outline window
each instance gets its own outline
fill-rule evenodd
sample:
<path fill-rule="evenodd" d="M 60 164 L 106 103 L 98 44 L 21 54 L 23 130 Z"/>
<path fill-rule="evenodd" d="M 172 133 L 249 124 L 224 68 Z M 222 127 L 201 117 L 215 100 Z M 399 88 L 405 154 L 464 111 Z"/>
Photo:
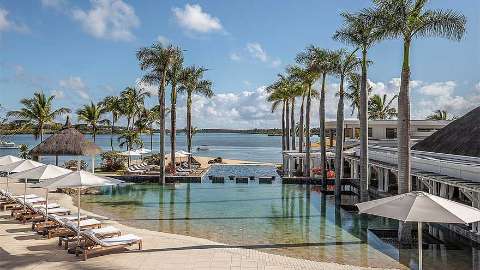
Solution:
<path fill-rule="evenodd" d="M 417 131 L 420 132 L 429 132 L 436 131 L 436 129 L 432 128 L 418 128 Z"/>
<path fill-rule="evenodd" d="M 370 138 L 373 136 L 372 133 L 373 135 L 372 128 L 368 128 L 368 137 Z"/>
<path fill-rule="evenodd" d="M 355 138 L 359 138 L 360 136 L 360 128 L 355 128 L 355 132 L 354 136 Z"/>
<path fill-rule="evenodd" d="M 397 129 L 395 128 L 386 128 L 386 138 L 389 139 L 393 139 L 397 138 Z"/>
<path fill-rule="evenodd" d="M 345 133 L 344 137 L 345 135 L 345 138 L 352 138 L 353 136 L 352 132 L 352 128 L 345 128 L 344 133 Z"/>

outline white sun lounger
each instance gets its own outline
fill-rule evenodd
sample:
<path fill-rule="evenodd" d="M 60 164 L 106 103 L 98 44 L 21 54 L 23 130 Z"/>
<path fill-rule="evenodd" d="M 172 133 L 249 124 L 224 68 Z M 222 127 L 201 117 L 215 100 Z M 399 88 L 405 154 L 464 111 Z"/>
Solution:
<path fill-rule="evenodd" d="M 96 252 L 104 251 L 113 249 L 117 249 L 138 244 L 138 249 L 141 250 L 142 248 L 142 238 L 132 234 L 123 235 L 121 236 L 102 239 L 98 238 L 92 230 L 87 230 L 80 233 L 85 240 L 79 251 L 83 252 L 83 259 L 87 260 L 89 254 Z M 77 252 L 77 256 L 79 255 Z"/>
<path fill-rule="evenodd" d="M 76 222 L 68 221 L 67 222 L 64 218 L 66 228 L 71 230 L 74 234 L 75 235 L 69 236 L 63 236 L 59 237 L 59 246 L 61 246 L 65 243 L 65 249 L 68 249 L 68 243 L 70 242 L 77 241 L 77 235 L 79 235 L 79 232 L 78 227 Z M 89 229 L 99 238 L 104 238 L 108 237 L 119 236 L 121 235 L 121 231 L 117 228 L 113 226 L 107 226 L 103 227 L 94 229 Z"/>

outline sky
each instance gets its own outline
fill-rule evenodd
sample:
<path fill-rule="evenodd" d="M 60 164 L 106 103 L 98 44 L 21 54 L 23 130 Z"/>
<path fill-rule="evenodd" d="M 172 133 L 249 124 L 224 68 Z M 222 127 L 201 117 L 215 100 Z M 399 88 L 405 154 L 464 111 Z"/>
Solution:
<path fill-rule="evenodd" d="M 332 49 L 341 48 L 353 49 L 331 39 L 332 35 L 342 24 L 340 13 L 344 11 L 355 11 L 371 5 L 371 1 L 364 0 L 284 1 L 265 0 L 223 1 L 92 0 L 88 1 L 58 0 L 34 0 L 14 1 L 0 0 L 0 104 L 8 110 L 19 109 L 19 99 L 31 97 L 34 92 L 39 90 L 55 96 L 55 106 L 65 106 L 75 110 L 83 104 L 100 101 L 105 96 L 119 94 L 126 86 L 138 86 L 155 94 L 147 102 L 148 107 L 157 104 L 156 87 L 139 83 L 142 74 L 135 53 L 138 49 L 158 42 L 180 46 L 184 51 L 186 65 L 202 66 L 208 69 L 204 77 L 212 81 L 215 95 L 212 99 L 194 96 L 194 125 L 200 128 L 271 128 L 280 126 L 279 112 L 271 113 L 271 105 L 265 101 L 265 87 L 274 81 L 277 75 L 294 62 L 295 55 L 309 45 Z M 445 109 L 453 115 L 460 115 L 480 104 L 480 1 L 476 0 L 431 1 L 427 8 L 451 8 L 467 16 L 467 32 L 460 42 L 434 38 L 413 41 L 411 53 L 411 86 L 412 118 L 422 119 L 436 109 Z M 402 55 L 402 44 L 400 40 L 388 40 L 375 45 L 369 52 L 369 59 L 374 62 L 369 69 L 369 79 L 374 93 L 391 96 L 398 92 Z M 333 121 L 336 114 L 338 79 L 330 75 L 328 79 L 327 118 Z M 178 102 L 178 127 L 185 125 L 185 98 L 181 95 Z M 318 122 L 318 110 L 312 109 L 313 122 Z M 346 104 L 347 117 L 355 118 L 350 112 L 349 104 Z"/>

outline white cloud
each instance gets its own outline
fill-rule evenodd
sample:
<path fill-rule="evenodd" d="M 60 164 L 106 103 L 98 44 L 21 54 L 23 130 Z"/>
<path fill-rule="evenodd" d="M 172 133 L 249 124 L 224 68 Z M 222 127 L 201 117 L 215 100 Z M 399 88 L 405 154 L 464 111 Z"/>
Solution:
<path fill-rule="evenodd" d="M 73 18 L 80 23 L 85 31 L 91 35 L 97 38 L 109 39 L 121 41 L 132 41 L 135 37 L 132 30 L 140 25 L 139 19 L 136 15 L 133 7 L 125 3 L 121 0 L 91 0 L 91 4 L 92 6 L 90 10 L 83 10 L 79 8 L 73 9 L 72 14 Z"/>
<path fill-rule="evenodd" d="M 160 42 L 161 45 L 164 46 L 168 46 L 170 44 L 170 40 L 164 36 L 160 35 L 157 37 L 157 41 Z"/>
<path fill-rule="evenodd" d="M 8 18 L 9 12 L 8 10 L 1 8 L 0 9 L 0 32 L 8 31 L 23 32 L 28 32 L 29 30 L 27 26 L 13 21 Z"/>
<path fill-rule="evenodd" d="M 256 42 L 252 42 L 254 43 L 248 43 L 246 46 L 247 51 L 255 58 L 263 62 L 266 62 L 267 60 L 267 54 L 260 44 Z"/>
<path fill-rule="evenodd" d="M 233 52 L 235 53 L 231 53 L 229 56 L 229 58 L 233 61 L 241 61 L 241 56 L 237 53 Z"/>
<path fill-rule="evenodd" d="M 278 59 L 276 59 L 271 62 L 271 66 L 274 68 L 275 68 L 279 67 L 282 63 L 280 59 L 276 58 Z"/>
<path fill-rule="evenodd" d="M 191 5 L 187 3 L 183 9 L 178 7 L 173 8 L 172 10 L 176 20 L 179 25 L 188 31 L 201 33 L 205 33 L 217 31 L 222 31 L 223 27 L 219 19 L 203 11 L 201 6 L 197 4 Z"/>
<path fill-rule="evenodd" d="M 480 92 L 480 82 L 478 82 L 475 86 L 475 90 Z"/>
<path fill-rule="evenodd" d="M 421 94 L 431 96 L 448 96 L 452 94 L 456 86 L 456 83 L 452 81 L 448 81 L 444 82 L 437 82 L 425 85 L 420 88 L 419 91 Z"/>
<path fill-rule="evenodd" d="M 64 89 L 73 91 L 78 94 L 80 98 L 88 100 L 90 99 L 90 97 L 88 93 L 88 88 L 81 78 L 80 77 L 70 76 L 69 78 L 65 79 L 59 81 L 59 86 Z"/>
<path fill-rule="evenodd" d="M 61 90 L 51 90 L 50 93 L 51 95 L 55 96 L 56 99 L 64 99 L 65 95 L 63 91 Z"/>

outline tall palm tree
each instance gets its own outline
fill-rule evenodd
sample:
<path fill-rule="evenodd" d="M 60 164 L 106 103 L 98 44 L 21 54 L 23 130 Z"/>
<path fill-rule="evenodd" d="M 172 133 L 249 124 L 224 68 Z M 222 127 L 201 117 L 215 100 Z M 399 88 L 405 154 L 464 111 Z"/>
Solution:
<path fill-rule="evenodd" d="M 341 49 L 336 52 L 336 61 L 334 64 L 334 69 L 335 73 L 340 79 L 338 97 L 339 97 L 337 109 L 336 132 L 335 176 L 335 201 L 336 205 L 340 205 L 341 201 L 341 180 L 343 177 L 343 153 L 344 131 L 344 99 L 345 93 L 344 88 L 344 84 L 346 77 L 354 73 L 361 61 L 355 55 L 358 49 L 356 49 L 349 53 L 345 49 Z"/>
<path fill-rule="evenodd" d="M 168 81 L 171 86 L 171 96 L 170 100 L 171 104 L 170 113 L 170 117 L 171 121 L 170 126 L 170 131 L 171 153 L 171 163 L 172 173 L 175 174 L 176 170 L 175 168 L 176 164 L 175 156 L 176 148 L 176 114 L 177 92 L 177 87 L 181 80 L 183 75 L 183 57 L 181 52 L 179 49 L 179 54 L 175 61 L 171 66 L 167 73 Z"/>
<path fill-rule="evenodd" d="M 401 72 L 401 77 L 400 90 L 398 100 L 398 193 L 401 194 L 410 191 L 411 187 L 410 170 L 410 98 L 409 92 L 410 70 L 410 48 L 414 39 L 418 38 L 437 37 L 441 37 L 457 41 L 461 40 L 464 35 L 466 28 L 466 17 L 461 13 L 451 10 L 430 10 L 425 8 L 429 0 L 374 0 L 377 9 L 374 14 L 379 18 L 378 25 L 386 32 L 386 36 L 393 38 L 399 38 L 403 39 L 403 60 Z"/>
<path fill-rule="evenodd" d="M 299 97 L 303 97 L 303 88 L 301 85 L 291 78 L 288 79 L 291 80 L 290 93 L 291 116 L 290 117 L 290 126 L 291 132 L 290 130 L 291 142 L 291 148 L 292 150 L 296 150 L 296 138 L 297 134 L 296 130 L 295 113 L 296 98 Z"/>
<path fill-rule="evenodd" d="M 299 80 L 300 83 L 306 87 L 306 97 L 305 120 L 305 128 L 306 126 L 305 139 L 306 147 L 305 151 L 306 155 L 305 158 L 304 171 L 304 175 L 309 176 L 311 175 L 310 160 L 311 153 L 310 132 L 310 122 L 311 102 L 313 91 L 312 92 L 313 83 L 317 80 L 319 75 L 314 64 L 314 60 L 313 56 L 312 51 L 308 48 L 296 55 L 296 62 L 302 65 L 304 67 L 296 66 L 290 67 L 288 71 L 289 73 Z"/>
<path fill-rule="evenodd" d="M 34 125 L 34 130 L 33 134 L 36 139 L 40 138 L 41 141 L 43 141 L 44 130 L 45 126 L 49 124 L 53 124 L 56 117 L 66 114 L 71 112 L 71 110 L 63 107 L 55 110 L 53 108 L 53 101 L 55 97 L 54 95 L 50 96 L 46 96 L 42 91 L 38 91 L 40 92 L 35 92 L 33 98 L 24 98 L 19 102 L 24 106 L 19 110 L 15 111 L 11 111 L 7 113 L 7 117 L 12 117 L 17 118 L 18 122 L 22 123 L 22 128 L 25 128 L 30 125 Z"/>
<path fill-rule="evenodd" d="M 368 200 L 368 187 L 369 183 L 368 160 L 368 117 L 367 66 L 368 64 L 367 53 L 370 48 L 383 37 L 383 33 L 375 24 L 373 19 L 363 13 L 352 14 L 352 13 L 345 12 L 340 14 L 342 15 L 344 21 L 342 27 L 336 31 L 333 37 L 334 39 L 355 47 L 361 50 L 362 59 L 361 64 L 360 97 L 360 108 L 359 112 L 360 128 L 360 201 L 363 202 Z"/>
<path fill-rule="evenodd" d="M 271 93 L 267 97 L 267 102 L 271 102 L 272 103 L 271 112 L 273 113 L 282 105 L 281 123 L 282 129 L 282 152 L 286 150 L 286 125 L 285 121 L 286 103 L 288 96 L 281 88 L 275 88 L 275 83 L 266 88 Z"/>
<path fill-rule="evenodd" d="M 117 139 L 119 143 L 119 147 L 124 148 L 122 147 L 126 146 L 128 150 L 132 149 L 136 147 L 143 147 L 143 142 L 141 139 L 139 132 L 137 132 L 133 130 L 125 130 Z M 128 165 L 130 165 L 130 155 L 128 158 Z"/>
<path fill-rule="evenodd" d="M 427 120 L 449 120 L 448 113 L 446 110 L 437 110 L 433 112 L 434 113 L 426 117 Z"/>
<path fill-rule="evenodd" d="M 181 92 L 186 93 L 187 97 L 187 128 L 186 132 L 187 142 L 187 151 L 191 153 L 192 145 L 192 98 L 193 94 L 201 95 L 210 98 L 214 95 L 212 88 L 212 82 L 209 80 L 204 80 L 203 76 L 206 70 L 205 68 L 201 67 L 190 66 L 190 67 L 185 68 L 182 78 L 180 86 L 178 90 Z M 188 160 L 189 167 L 191 167 L 191 159 Z"/>
<path fill-rule="evenodd" d="M 110 137 L 111 150 L 114 151 L 113 136 L 115 132 L 115 124 L 118 120 L 122 112 L 122 103 L 120 97 L 116 96 L 108 96 L 103 99 L 102 104 L 102 105 L 106 111 L 111 113 L 111 139 Z"/>
<path fill-rule="evenodd" d="M 79 122 L 84 122 L 91 127 L 93 140 L 95 142 L 99 124 L 108 124 L 110 121 L 107 119 L 102 118 L 106 111 L 104 107 L 100 104 L 96 104 L 92 102 L 90 104 L 86 104 L 81 108 L 77 110 L 77 114 Z"/>
<path fill-rule="evenodd" d="M 310 49 L 313 56 L 313 61 L 316 68 L 318 72 L 322 76 L 322 80 L 319 101 L 319 128 L 320 146 L 322 174 L 322 179 L 324 179 L 322 182 L 322 189 L 325 190 L 327 189 L 327 185 L 326 181 L 327 177 L 327 169 L 326 146 L 325 121 L 325 107 L 326 85 L 326 79 L 328 74 L 334 72 L 335 68 L 334 64 L 337 62 L 338 55 L 336 53 L 317 47 L 312 46 L 308 49 Z"/>
<path fill-rule="evenodd" d="M 384 93 L 383 97 L 377 94 L 375 94 L 370 98 L 369 103 L 369 119 L 372 120 L 380 120 L 391 119 L 397 116 L 397 111 L 393 106 L 392 108 L 392 103 L 397 99 L 398 95 L 394 95 L 390 100 L 387 100 L 387 95 L 385 94 Z"/>
<path fill-rule="evenodd" d="M 149 72 L 141 79 L 145 82 L 151 84 L 158 85 L 158 95 L 160 110 L 159 116 L 160 126 L 160 152 L 159 150 L 160 158 L 160 172 L 159 181 L 163 184 L 165 184 L 165 114 L 166 110 L 165 99 L 165 93 L 167 82 L 167 73 L 172 64 L 174 63 L 179 55 L 179 49 L 172 46 L 165 47 L 159 42 L 149 47 L 140 48 L 136 55 L 140 63 L 140 68 Z"/>

